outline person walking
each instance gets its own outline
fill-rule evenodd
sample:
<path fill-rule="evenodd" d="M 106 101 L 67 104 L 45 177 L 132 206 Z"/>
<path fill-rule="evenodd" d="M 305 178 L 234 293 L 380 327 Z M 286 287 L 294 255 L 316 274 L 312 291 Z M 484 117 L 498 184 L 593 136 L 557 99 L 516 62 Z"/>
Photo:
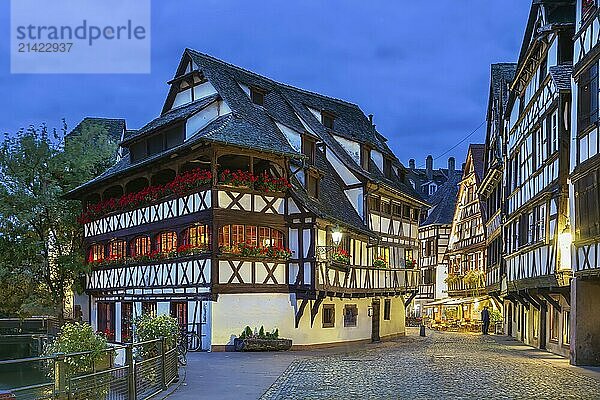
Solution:
<path fill-rule="evenodd" d="M 488 307 L 489 306 L 485 306 L 481 313 L 481 319 L 483 323 L 482 328 L 482 332 L 484 335 L 488 335 L 488 333 L 490 322 L 490 313 Z"/>

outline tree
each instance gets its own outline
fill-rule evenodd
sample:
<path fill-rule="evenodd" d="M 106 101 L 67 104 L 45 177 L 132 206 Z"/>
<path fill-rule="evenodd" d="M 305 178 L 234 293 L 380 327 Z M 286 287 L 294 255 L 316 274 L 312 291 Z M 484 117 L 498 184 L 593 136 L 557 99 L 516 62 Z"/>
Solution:
<path fill-rule="evenodd" d="M 64 306 L 67 295 L 76 281 L 85 271 L 81 249 L 82 229 L 75 219 L 81 211 L 81 204 L 77 201 L 67 201 L 62 196 L 70 190 L 95 176 L 113 163 L 116 152 L 117 144 L 101 124 L 91 124 L 67 136 L 66 123 L 60 133 L 54 129 L 50 135 L 45 125 L 38 128 L 32 127 L 18 132 L 14 137 L 5 137 L 0 147 L 0 288 L 16 284 L 15 290 L 17 294 L 5 308 L 3 299 L 0 311 L 25 315 L 43 310 L 64 319 Z"/>

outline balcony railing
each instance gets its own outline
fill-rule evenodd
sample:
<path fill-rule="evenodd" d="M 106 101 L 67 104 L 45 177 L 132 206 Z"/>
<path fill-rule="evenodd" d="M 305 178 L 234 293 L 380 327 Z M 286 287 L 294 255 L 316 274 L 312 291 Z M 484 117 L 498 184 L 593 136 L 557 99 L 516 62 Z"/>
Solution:
<path fill-rule="evenodd" d="M 317 273 L 315 277 L 315 289 L 324 292 L 340 294 L 361 294 L 365 295 L 383 293 L 395 293 L 399 294 L 418 290 L 420 278 L 420 271 L 416 269 L 402 269 L 378 268 L 358 266 L 350 266 L 346 269 L 341 269 L 334 266 L 327 262 L 318 262 Z"/>
<path fill-rule="evenodd" d="M 420 284 L 419 287 L 419 291 L 417 297 L 417 299 L 434 299 L 435 297 L 435 285 L 433 284 Z"/>

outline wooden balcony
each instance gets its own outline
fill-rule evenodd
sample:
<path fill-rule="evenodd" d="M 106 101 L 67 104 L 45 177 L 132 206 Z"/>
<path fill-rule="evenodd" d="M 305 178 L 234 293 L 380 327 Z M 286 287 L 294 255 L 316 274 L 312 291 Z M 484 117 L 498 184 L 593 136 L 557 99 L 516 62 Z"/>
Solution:
<path fill-rule="evenodd" d="M 328 262 L 318 262 L 315 277 L 315 291 L 324 293 L 329 296 L 346 297 L 363 297 L 383 295 L 392 295 L 405 294 L 411 292 L 416 293 L 419 287 L 420 273 L 419 269 L 407 269 L 403 268 L 399 269 L 364 267 L 365 266 L 349 266 L 345 268 L 341 268 Z"/>
<path fill-rule="evenodd" d="M 84 237 L 91 237 L 147 224 L 156 223 L 168 219 L 180 217 L 209 209 L 211 206 L 211 190 L 200 190 L 181 197 L 172 197 L 163 199 L 154 204 L 149 205 L 131 210 L 119 212 L 113 212 L 93 221 L 84 224 Z"/>
<path fill-rule="evenodd" d="M 453 282 L 448 282 L 448 295 L 453 297 L 457 297 L 462 296 L 462 297 L 473 296 L 477 296 L 481 295 L 485 293 L 485 288 L 482 286 L 477 286 L 467 285 L 463 280 L 461 275 L 458 280 Z"/>
<path fill-rule="evenodd" d="M 94 293 L 102 292 L 119 296 L 174 294 L 184 295 L 209 292 L 211 280 L 211 261 L 207 254 L 186 256 L 177 258 L 129 264 L 125 263 L 121 264 L 116 263 L 109 266 L 95 266 L 87 276 L 86 291 Z"/>
<path fill-rule="evenodd" d="M 434 299 L 435 297 L 435 285 L 433 284 L 420 284 L 419 286 L 418 293 L 416 297 L 416 299 Z"/>
<path fill-rule="evenodd" d="M 600 238 L 596 238 L 583 242 L 578 242 L 574 243 L 573 266 L 574 274 L 578 277 L 593 276 L 600 277 Z"/>

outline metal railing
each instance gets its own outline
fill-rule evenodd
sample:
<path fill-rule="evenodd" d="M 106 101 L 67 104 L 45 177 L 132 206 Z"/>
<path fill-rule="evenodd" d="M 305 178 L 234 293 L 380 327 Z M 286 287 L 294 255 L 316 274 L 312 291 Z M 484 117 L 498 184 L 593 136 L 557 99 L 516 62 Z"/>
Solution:
<path fill-rule="evenodd" d="M 90 352 L 63 354 L 55 354 L 50 356 L 0 361 L 0 384 L 10 388 L 4 390 L 6 398 L 29 400 L 51 399 L 72 400 L 140 400 L 147 399 L 165 389 L 178 378 L 177 348 L 168 349 L 164 338 L 148 341 L 115 346 L 103 351 L 98 357 Z"/>

